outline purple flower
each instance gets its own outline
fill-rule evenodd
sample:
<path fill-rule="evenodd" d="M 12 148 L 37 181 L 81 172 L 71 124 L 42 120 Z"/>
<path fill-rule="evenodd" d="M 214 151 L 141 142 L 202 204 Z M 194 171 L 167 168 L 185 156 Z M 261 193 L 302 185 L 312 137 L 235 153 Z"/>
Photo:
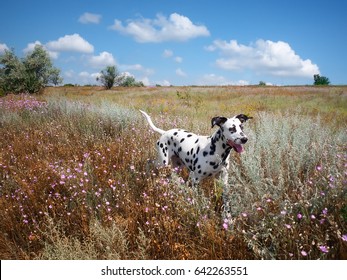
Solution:
<path fill-rule="evenodd" d="M 347 234 L 343 234 L 345 235 L 342 235 L 342 240 L 347 242 Z"/>
<path fill-rule="evenodd" d="M 227 223 L 223 223 L 223 227 L 226 231 L 228 228 L 228 224 Z"/>
<path fill-rule="evenodd" d="M 327 215 L 328 211 L 327 207 L 326 209 L 325 207 L 322 212 L 323 215 Z"/>
<path fill-rule="evenodd" d="M 307 252 L 303 250 L 301 252 L 302 257 L 303 256 L 307 256 Z"/>
<path fill-rule="evenodd" d="M 299 220 L 303 218 L 303 216 L 300 212 L 299 214 L 298 212 L 297 217 Z"/>
<path fill-rule="evenodd" d="M 319 246 L 319 249 L 324 253 L 328 253 L 329 251 L 329 250 L 326 246 L 322 245 L 323 246 Z"/>
<path fill-rule="evenodd" d="M 287 224 L 285 224 L 285 227 L 288 229 L 292 228 L 291 227 L 291 225 Z"/>
<path fill-rule="evenodd" d="M 321 171 L 322 170 L 322 166 L 321 165 L 317 165 L 316 168 L 317 171 Z"/>

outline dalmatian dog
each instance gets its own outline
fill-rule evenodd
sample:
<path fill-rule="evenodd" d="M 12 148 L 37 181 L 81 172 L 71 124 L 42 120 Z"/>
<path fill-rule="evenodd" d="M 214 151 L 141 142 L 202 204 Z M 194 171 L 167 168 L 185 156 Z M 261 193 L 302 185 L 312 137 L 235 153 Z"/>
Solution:
<path fill-rule="evenodd" d="M 205 178 L 219 175 L 225 189 L 228 179 L 229 157 L 232 150 L 241 154 L 244 150 L 243 145 L 249 140 L 243 131 L 243 126 L 246 121 L 253 118 L 243 114 L 237 115 L 231 118 L 218 116 L 211 119 L 212 129 L 216 124 L 219 128 L 210 136 L 202 136 L 180 129 L 173 129 L 166 131 L 156 127 L 153 123 L 150 116 L 145 112 L 140 110 L 153 130 L 161 135 L 156 144 L 159 156 L 159 164 L 164 166 L 173 165 L 173 167 L 180 166 L 185 166 L 190 172 L 190 176 L 193 186 L 196 186 L 199 182 Z M 225 190 L 224 189 L 223 194 L 224 197 Z"/>

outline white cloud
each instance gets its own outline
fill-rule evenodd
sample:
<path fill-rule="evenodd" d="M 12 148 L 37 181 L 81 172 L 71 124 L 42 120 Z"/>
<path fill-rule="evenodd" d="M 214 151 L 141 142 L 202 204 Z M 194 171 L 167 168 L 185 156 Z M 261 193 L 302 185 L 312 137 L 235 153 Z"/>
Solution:
<path fill-rule="evenodd" d="M 46 48 L 40 41 L 36 41 L 32 43 L 28 43 L 27 47 L 23 49 L 24 54 L 25 53 L 28 53 L 33 51 L 36 45 L 42 46 L 47 52 L 52 59 L 57 59 L 59 55 L 59 53 L 57 52 L 51 51 Z"/>
<path fill-rule="evenodd" d="M 171 50 L 166 49 L 166 51 L 165 49 L 162 55 L 164 58 L 168 58 L 173 56 L 173 51 Z"/>
<path fill-rule="evenodd" d="M 101 15 L 97 14 L 89 13 L 87 12 L 80 16 L 78 21 L 81 23 L 86 24 L 92 23 L 93 24 L 99 24 L 102 17 Z"/>
<path fill-rule="evenodd" d="M 90 73 L 86 71 L 83 71 L 79 73 L 77 78 L 78 80 L 78 82 L 77 83 L 81 85 L 90 84 L 94 85 L 97 84 L 96 78 L 100 76 L 100 73 Z"/>
<path fill-rule="evenodd" d="M 177 56 L 173 59 L 178 63 L 182 63 L 183 59 L 182 57 Z"/>
<path fill-rule="evenodd" d="M 152 75 L 154 72 L 154 70 L 149 68 L 146 68 L 140 64 L 136 64 L 128 65 L 122 64 L 124 65 L 119 65 L 119 68 L 123 71 L 136 71 L 141 73 L 139 74 L 146 75 L 144 76 Z"/>
<path fill-rule="evenodd" d="M 179 69 L 176 69 L 176 75 L 180 76 L 181 77 L 186 77 L 187 75 L 181 68 L 177 68 Z"/>
<path fill-rule="evenodd" d="M 171 86 L 171 83 L 167 80 L 161 80 L 163 81 L 158 81 L 155 83 L 156 85 L 167 86 Z"/>
<path fill-rule="evenodd" d="M 65 37 L 60 37 L 59 39 L 55 41 L 51 41 L 46 44 L 47 49 L 51 51 L 60 52 L 68 51 L 75 52 L 87 53 L 91 53 L 94 51 L 94 47 L 88 42 L 78 34 L 74 33 L 76 34 L 68 35 L 63 36 Z"/>
<path fill-rule="evenodd" d="M 105 51 L 103 53 L 102 51 L 99 55 L 93 56 L 92 56 L 87 59 L 90 66 L 94 68 L 103 68 L 107 66 L 111 66 L 116 64 L 116 62 L 112 54 Z"/>
<path fill-rule="evenodd" d="M 205 74 L 198 82 L 199 85 L 214 85 L 218 86 L 225 85 L 240 85 L 242 86 L 251 84 L 248 81 L 244 80 L 232 81 L 228 79 L 223 76 L 221 76 L 214 74 Z"/>
<path fill-rule="evenodd" d="M 220 51 L 221 58 L 216 60 L 216 65 L 220 68 L 227 70 L 253 70 L 258 74 L 270 74 L 274 76 L 307 77 L 311 77 L 315 74 L 319 73 L 319 69 L 317 65 L 312 63 L 309 59 L 304 60 L 298 56 L 288 43 L 281 41 L 275 42 L 268 40 L 260 40 L 255 41 L 255 44 L 245 45 L 239 44 L 236 40 L 232 40 L 229 42 L 218 40 L 214 41 L 212 45 L 208 46 L 205 50 L 212 51 Z"/>
<path fill-rule="evenodd" d="M 8 46 L 5 44 L 0 43 L 0 54 L 4 53 L 6 51 L 4 50 L 9 50 Z"/>
<path fill-rule="evenodd" d="M 144 43 L 153 42 L 155 43 L 169 41 L 186 41 L 190 39 L 202 36 L 209 36 L 210 34 L 209 30 L 203 25 L 195 25 L 189 18 L 173 12 L 168 18 L 162 15 L 158 14 L 155 19 L 148 19 L 144 18 L 128 20 L 125 27 L 121 21 L 116 19 L 110 28 L 123 34 L 131 36 L 138 42 Z"/>

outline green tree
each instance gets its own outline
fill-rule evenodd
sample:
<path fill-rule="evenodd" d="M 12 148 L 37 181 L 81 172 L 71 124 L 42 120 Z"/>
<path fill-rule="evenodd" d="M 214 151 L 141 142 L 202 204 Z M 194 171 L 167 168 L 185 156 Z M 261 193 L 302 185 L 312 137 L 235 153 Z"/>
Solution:
<path fill-rule="evenodd" d="M 123 79 L 123 80 L 120 84 L 120 86 L 127 87 L 142 87 L 144 86 L 143 82 L 139 81 L 136 81 L 134 77 L 130 76 L 128 76 Z"/>
<path fill-rule="evenodd" d="M 314 77 L 314 85 L 329 85 L 330 83 L 329 78 L 328 78 L 324 76 L 320 76 L 319 74 L 315 74 Z"/>
<path fill-rule="evenodd" d="M 123 79 L 123 78 L 118 71 L 116 67 L 117 66 L 108 66 L 100 72 L 100 76 L 96 78 L 96 80 L 101 82 L 101 83 L 105 88 L 106 89 L 110 89 L 115 85 L 116 85 L 120 84 Z"/>
<path fill-rule="evenodd" d="M 60 76 L 60 70 L 54 67 L 48 54 L 43 48 L 42 46 L 36 45 L 33 51 L 27 54 L 26 58 L 20 59 L 15 55 L 13 50 L 6 50 L 4 54 L 0 56 L 0 65 L 2 66 L 0 69 L 0 89 L 6 93 L 21 93 L 25 92 L 30 93 L 37 93 L 43 88 L 51 84 L 56 85 L 61 83 L 62 79 Z"/>

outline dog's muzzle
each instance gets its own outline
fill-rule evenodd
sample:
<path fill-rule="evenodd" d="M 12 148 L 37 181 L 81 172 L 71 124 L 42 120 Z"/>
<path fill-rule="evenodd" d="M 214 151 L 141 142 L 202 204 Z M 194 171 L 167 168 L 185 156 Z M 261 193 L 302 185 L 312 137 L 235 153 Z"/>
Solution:
<path fill-rule="evenodd" d="M 227 144 L 234 149 L 237 153 L 241 153 L 244 152 L 244 149 L 242 145 L 246 143 L 248 140 L 247 136 L 240 139 L 240 140 L 242 144 L 237 144 L 232 141 L 233 140 L 229 140 L 228 139 Z"/>

